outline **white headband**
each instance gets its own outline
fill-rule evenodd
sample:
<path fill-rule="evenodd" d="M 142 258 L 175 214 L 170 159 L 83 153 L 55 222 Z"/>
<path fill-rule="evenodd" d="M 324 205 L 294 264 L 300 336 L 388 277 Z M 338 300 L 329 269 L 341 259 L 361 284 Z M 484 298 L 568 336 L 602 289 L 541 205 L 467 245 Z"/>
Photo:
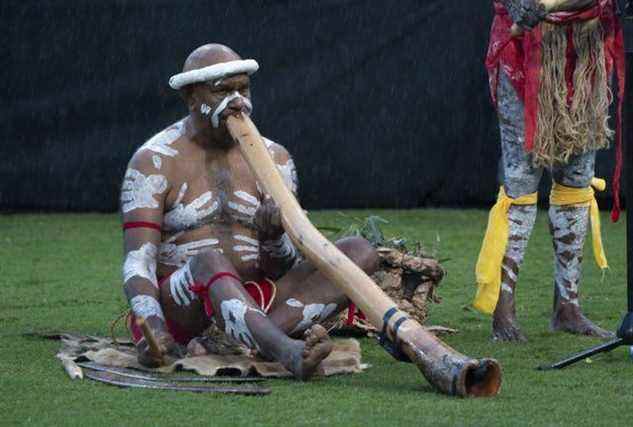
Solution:
<path fill-rule="evenodd" d="M 259 66 L 255 60 L 251 59 L 245 60 L 236 60 L 228 62 L 215 64 L 210 66 L 181 73 L 172 76 L 169 80 L 169 85 L 174 89 L 178 89 L 189 84 L 215 80 L 231 75 L 243 73 L 253 74 L 258 70 Z"/>

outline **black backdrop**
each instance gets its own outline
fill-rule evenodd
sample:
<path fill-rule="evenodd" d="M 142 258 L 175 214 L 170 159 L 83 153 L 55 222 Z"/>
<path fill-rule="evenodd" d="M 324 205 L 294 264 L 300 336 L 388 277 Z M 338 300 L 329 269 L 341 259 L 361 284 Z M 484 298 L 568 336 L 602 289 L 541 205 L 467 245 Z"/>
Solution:
<path fill-rule="evenodd" d="M 179 71 L 190 50 L 209 41 L 228 44 L 244 57 L 258 59 L 261 69 L 253 78 L 254 120 L 264 135 L 286 146 L 295 158 L 299 170 L 301 202 L 309 208 L 456 206 L 482 206 L 490 204 L 496 194 L 496 173 L 499 150 L 495 115 L 489 100 L 483 60 L 492 13 L 489 0 L 377 0 L 79 1 L 3 1 L 0 8 L 5 39 L 2 56 L 10 61 L 0 69 L 0 86 L 2 93 L 0 147 L 0 211 L 40 210 L 115 211 L 120 181 L 130 154 L 147 138 L 186 113 L 178 97 L 166 84 L 170 75 Z M 597 175 L 611 176 L 612 152 L 600 152 Z"/>

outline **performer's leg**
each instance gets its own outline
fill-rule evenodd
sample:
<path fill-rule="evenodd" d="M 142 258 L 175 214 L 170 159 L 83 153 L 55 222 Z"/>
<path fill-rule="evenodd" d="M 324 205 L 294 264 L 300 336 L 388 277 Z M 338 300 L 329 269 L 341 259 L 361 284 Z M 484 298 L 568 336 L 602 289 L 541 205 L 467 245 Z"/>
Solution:
<path fill-rule="evenodd" d="M 611 333 L 597 326 L 583 315 L 579 303 L 579 286 L 584 243 L 589 221 L 589 207 L 580 205 L 551 205 L 549 209 L 550 231 L 552 235 L 555 254 L 555 281 L 554 311 L 551 322 L 551 329 L 586 335 L 602 337 L 611 337 Z M 589 152 L 574 158 L 566 165 L 553 171 L 554 181 L 567 187 L 583 189 L 589 186 L 594 175 L 595 152 Z"/>
<path fill-rule="evenodd" d="M 530 157 L 524 150 L 524 113 L 522 104 L 506 75 L 501 72 L 498 90 L 498 107 L 502 153 L 503 183 L 506 194 L 513 199 L 536 192 L 542 175 L 542 168 L 533 167 Z M 519 328 L 516 317 L 514 294 L 520 268 L 537 213 L 537 205 L 512 205 L 508 213 L 509 225 L 509 237 L 501 273 L 502 281 L 499 298 L 493 317 L 492 339 L 506 341 L 526 341 L 525 336 Z"/>
<path fill-rule="evenodd" d="M 327 319 L 337 314 L 348 306 L 350 300 L 325 277 L 308 262 L 304 261 L 292 269 L 282 278 L 277 282 L 278 292 L 268 317 L 282 330 L 292 336 L 302 333 L 306 329 Z M 356 237 L 351 237 L 337 241 L 336 246 L 369 275 L 373 274 L 378 266 L 378 256 L 374 248 L 364 239 Z"/>
<path fill-rule="evenodd" d="M 298 378 L 307 379 L 314 373 L 319 363 L 330 353 L 332 346 L 326 331 L 318 325 L 305 332 L 305 341 L 291 339 L 266 316 L 244 288 L 232 264 L 222 255 L 214 251 L 206 251 L 192 258 L 183 269 L 187 268 L 181 275 L 184 284 L 180 287 L 173 285 L 169 286 L 168 295 L 162 295 L 167 317 L 173 319 L 186 319 L 187 324 L 179 323 L 181 327 L 192 326 L 193 318 L 205 316 L 199 299 L 188 306 L 177 303 L 185 297 L 194 298 L 195 294 L 187 289 L 199 284 L 209 284 L 210 280 L 216 278 L 205 291 L 211 300 L 214 318 L 220 327 L 224 329 L 228 336 L 252 349 L 260 351 L 265 356 L 281 363 Z M 218 273 L 229 273 L 218 277 Z M 162 288 L 161 294 L 168 289 Z"/>

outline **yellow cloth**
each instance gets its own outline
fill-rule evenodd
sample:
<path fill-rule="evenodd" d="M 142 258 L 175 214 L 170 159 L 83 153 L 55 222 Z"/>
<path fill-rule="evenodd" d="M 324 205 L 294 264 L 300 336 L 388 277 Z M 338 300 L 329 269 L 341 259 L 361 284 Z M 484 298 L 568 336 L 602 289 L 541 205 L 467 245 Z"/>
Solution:
<path fill-rule="evenodd" d="M 482 245 L 476 267 L 477 293 L 473 302 L 473 307 L 479 311 L 488 314 L 492 314 L 498 301 L 501 284 L 501 270 L 509 235 L 509 228 L 508 211 L 512 205 L 533 205 L 537 203 L 537 192 L 514 199 L 507 196 L 502 185 L 500 189 L 497 202 L 492 208 L 489 215 L 488 225 Z"/>
<path fill-rule="evenodd" d="M 554 183 L 552 189 L 550 196 L 550 204 L 555 205 L 578 205 L 590 207 L 590 214 L 592 238 L 594 257 L 597 265 L 603 270 L 609 267 L 608 265 L 602 242 L 599 209 L 595 197 L 594 188 L 599 191 L 604 191 L 606 184 L 604 180 L 596 178 L 592 178 L 591 187 L 581 188 L 573 188 Z"/>

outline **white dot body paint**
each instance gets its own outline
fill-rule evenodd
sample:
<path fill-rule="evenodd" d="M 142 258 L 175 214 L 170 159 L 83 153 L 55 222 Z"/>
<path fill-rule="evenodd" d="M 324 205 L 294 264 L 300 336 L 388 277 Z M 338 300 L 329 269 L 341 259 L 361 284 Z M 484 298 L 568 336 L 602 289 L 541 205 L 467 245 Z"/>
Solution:
<path fill-rule="evenodd" d="M 248 310 L 260 313 L 263 317 L 264 313 L 260 311 L 249 307 L 242 301 L 238 299 L 229 299 L 231 300 L 226 300 L 221 303 L 221 311 L 225 324 L 225 333 L 234 340 L 243 344 L 252 349 L 259 349 L 258 345 L 247 326 L 245 319 L 245 315 Z"/>
<path fill-rule="evenodd" d="M 250 75 L 256 72 L 259 67 L 258 63 L 252 59 L 236 60 L 220 63 L 197 69 L 191 70 L 173 75 L 169 80 L 169 85 L 174 89 L 178 89 L 189 84 L 221 79 L 225 77 L 237 74 L 246 73 Z"/>
<path fill-rule="evenodd" d="M 152 283 L 154 287 L 158 287 L 156 275 L 156 262 L 157 248 L 152 242 L 146 242 L 138 250 L 129 251 L 124 262 L 123 269 L 123 279 L 125 284 L 130 278 L 137 276 L 146 279 Z"/>
<path fill-rule="evenodd" d="M 131 298 L 130 303 L 131 308 L 135 316 L 141 318 L 145 319 L 152 316 L 156 316 L 165 321 L 165 318 L 161 307 L 159 302 L 153 297 L 148 295 L 138 295 Z"/>
<path fill-rule="evenodd" d="M 207 222 L 219 211 L 220 204 L 218 200 L 213 200 L 213 193 L 209 191 L 204 193 L 187 205 L 183 205 L 181 201 L 187 189 L 187 185 L 185 182 L 181 187 L 177 200 L 175 201 L 173 209 L 166 213 L 163 220 L 163 226 L 166 231 L 180 231 L 194 228 Z"/>
<path fill-rule="evenodd" d="M 170 277 L 170 292 L 177 305 L 182 306 L 189 306 L 193 300 L 198 299 L 197 295 L 190 290 L 195 284 L 190 268 L 190 262 L 187 262 L 184 266 L 175 271 Z"/>
<path fill-rule="evenodd" d="M 190 258 L 200 253 L 204 250 L 213 249 L 222 254 L 222 249 L 218 247 L 219 243 L 219 240 L 214 238 L 209 238 L 185 243 L 180 245 L 173 243 L 173 242 L 184 233 L 182 232 L 176 234 L 166 241 L 160 244 L 158 250 L 158 259 L 160 263 L 179 267 L 183 266 Z"/>
<path fill-rule="evenodd" d="M 159 204 L 154 195 L 163 193 L 167 188 L 167 179 L 162 175 L 152 175 L 146 176 L 137 170 L 131 168 L 127 170 L 123 183 L 121 194 L 121 204 L 122 212 L 126 213 L 135 209 L 142 208 L 157 208 Z"/>
<path fill-rule="evenodd" d="M 302 303 L 296 299 L 292 298 L 291 298 L 286 301 L 286 304 L 292 307 L 299 308 L 303 307 L 304 306 L 303 303 Z"/>
<path fill-rule="evenodd" d="M 287 164 L 282 165 L 278 164 L 277 167 L 281 174 L 288 189 L 290 189 L 294 193 L 296 193 L 298 188 L 298 181 L 296 169 L 294 162 L 290 157 L 286 163 Z"/>
<path fill-rule="evenodd" d="M 248 98 L 244 97 L 235 91 L 223 99 L 213 113 L 211 117 L 211 122 L 214 128 L 219 128 L 219 117 L 222 113 L 227 107 L 230 102 L 235 99 L 241 99 L 245 105 L 247 114 L 251 114 L 252 110 L 252 104 Z"/>
<path fill-rule="evenodd" d="M 170 145 L 183 135 L 184 131 L 184 121 L 182 120 L 172 126 L 158 133 L 140 147 L 139 151 L 143 150 L 147 150 L 170 157 L 175 157 L 179 152 Z"/>
<path fill-rule="evenodd" d="M 162 162 L 161 158 L 158 154 L 154 154 L 152 157 L 152 159 L 154 166 L 157 170 L 160 170 L 162 166 Z"/>
<path fill-rule="evenodd" d="M 303 318 L 289 334 L 306 330 L 316 323 L 323 321 L 329 317 L 336 309 L 337 305 L 333 303 L 328 304 L 309 304 L 303 306 Z M 302 303 L 294 298 L 291 304 L 290 300 L 286 301 L 287 305 L 299 308 L 297 305 Z"/>

